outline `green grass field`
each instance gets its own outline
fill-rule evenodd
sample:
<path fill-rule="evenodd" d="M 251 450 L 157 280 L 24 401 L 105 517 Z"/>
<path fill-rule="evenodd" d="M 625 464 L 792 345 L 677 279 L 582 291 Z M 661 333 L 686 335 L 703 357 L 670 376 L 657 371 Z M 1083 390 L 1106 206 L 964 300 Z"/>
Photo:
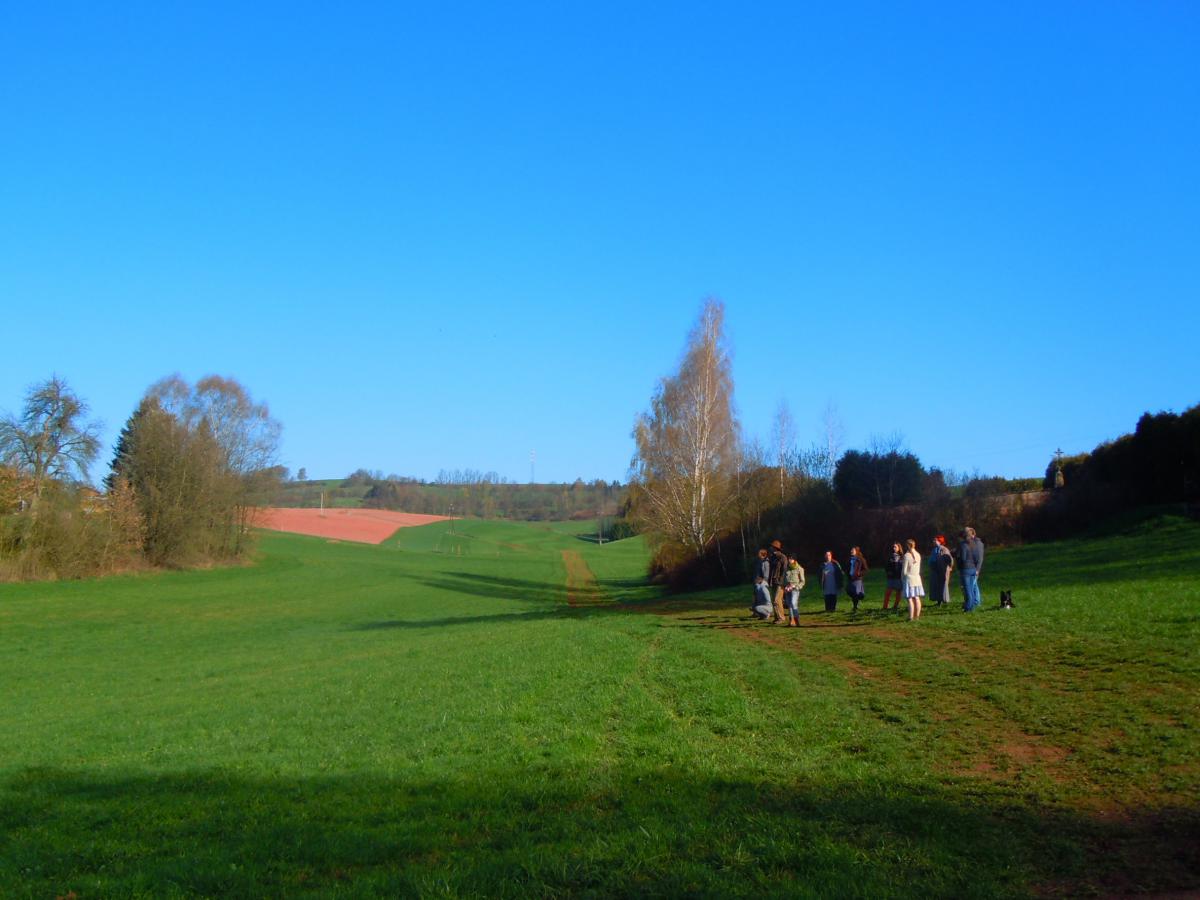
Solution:
<path fill-rule="evenodd" d="M 80 582 L 0 586 L 0 898 L 21 897 L 725 895 L 977 897 L 1165 892 L 1200 888 L 1200 787 L 1195 689 L 1200 661 L 1200 525 L 1162 518 L 1111 536 L 993 553 L 984 572 L 985 611 L 932 610 L 917 624 L 877 610 L 824 614 L 810 585 L 799 630 L 749 623 L 746 589 L 663 599 L 643 581 L 646 553 L 638 539 L 600 546 L 580 535 L 588 525 L 459 521 L 403 531 L 379 548 L 265 533 L 255 566 Z M 1019 608 L 997 610 L 999 589 L 1012 588 Z M 868 606 L 879 607 L 880 586 L 869 583 Z"/>

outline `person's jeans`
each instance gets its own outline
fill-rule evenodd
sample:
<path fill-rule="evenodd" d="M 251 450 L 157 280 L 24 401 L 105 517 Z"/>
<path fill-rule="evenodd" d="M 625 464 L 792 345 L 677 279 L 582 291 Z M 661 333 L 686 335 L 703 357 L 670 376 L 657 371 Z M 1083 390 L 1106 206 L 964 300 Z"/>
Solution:
<path fill-rule="evenodd" d="M 771 614 L 772 601 L 769 588 L 766 583 L 756 583 L 754 587 L 754 602 L 753 606 L 755 613 L 764 618 L 769 618 Z"/>
<path fill-rule="evenodd" d="M 798 605 L 799 591 L 788 591 L 785 595 L 785 604 L 786 610 L 791 618 L 798 618 Z"/>
<path fill-rule="evenodd" d="M 964 599 L 963 611 L 970 612 L 981 606 L 981 597 L 978 582 L 978 574 L 976 569 L 962 569 L 960 574 Z"/>

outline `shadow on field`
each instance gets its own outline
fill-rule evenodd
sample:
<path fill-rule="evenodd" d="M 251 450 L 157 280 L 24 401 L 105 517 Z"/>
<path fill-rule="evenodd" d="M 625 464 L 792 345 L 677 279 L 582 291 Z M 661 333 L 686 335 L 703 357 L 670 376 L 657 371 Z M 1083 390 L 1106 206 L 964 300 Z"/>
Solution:
<path fill-rule="evenodd" d="M 415 582 L 429 587 L 452 591 L 456 593 L 490 599 L 501 599 L 542 604 L 566 602 L 567 590 L 564 584 L 506 577 L 465 573 L 456 573 L 432 578 L 413 578 Z"/>
<path fill-rule="evenodd" d="M 666 769 L 617 770 L 591 780 L 577 770 L 543 768 L 512 772 L 480 770 L 458 780 L 402 780 L 374 776 L 252 777 L 221 770 L 149 775 L 121 775 L 96 771 L 29 770 L 0 783 L 0 883 L 22 895 L 176 896 L 426 895 L 653 894 L 996 897 L 1049 887 L 1053 892 L 1176 890 L 1197 887 L 1199 832 L 1196 810 L 1160 810 L 1122 821 L 1098 821 L 1060 812 L 1036 818 L 1021 810 L 977 806 L 978 798 L 944 791 L 909 793 L 896 783 L 827 785 L 710 779 Z"/>
<path fill-rule="evenodd" d="M 567 606 L 562 606 L 551 609 L 533 610 L 526 612 L 499 613 L 482 615 L 445 617 L 436 619 L 390 620 L 368 622 L 353 626 L 350 631 L 371 631 L 395 629 L 438 629 L 450 626 L 491 625 L 503 622 L 526 622 L 555 619 L 579 618 L 583 612 Z"/>
<path fill-rule="evenodd" d="M 488 599 L 500 599 L 536 603 L 565 603 L 569 591 L 564 583 L 548 582 L 473 573 L 454 573 L 434 578 L 413 578 L 415 582 L 425 586 Z M 638 579 L 615 579 L 607 581 L 597 581 L 597 585 L 606 596 L 608 605 L 615 605 L 622 602 L 626 592 L 645 588 L 645 581 Z"/>

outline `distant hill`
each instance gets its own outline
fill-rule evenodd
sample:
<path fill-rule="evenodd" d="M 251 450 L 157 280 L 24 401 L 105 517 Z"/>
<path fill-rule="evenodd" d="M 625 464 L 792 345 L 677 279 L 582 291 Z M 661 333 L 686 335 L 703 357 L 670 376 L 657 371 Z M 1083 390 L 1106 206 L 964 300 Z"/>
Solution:
<path fill-rule="evenodd" d="M 285 481 L 271 500 L 271 506 L 302 508 L 328 507 L 372 508 L 433 515 L 471 516 L 529 521 L 559 521 L 618 517 L 626 500 L 627 486 L 599 479 L 589 482 L 578 479 L 572 483 L 521 484 L 494 480 L 479 480 L 467 482 L 428 482 L 391 476 L 386 478 L 358 471 L 345 479 Z"/>

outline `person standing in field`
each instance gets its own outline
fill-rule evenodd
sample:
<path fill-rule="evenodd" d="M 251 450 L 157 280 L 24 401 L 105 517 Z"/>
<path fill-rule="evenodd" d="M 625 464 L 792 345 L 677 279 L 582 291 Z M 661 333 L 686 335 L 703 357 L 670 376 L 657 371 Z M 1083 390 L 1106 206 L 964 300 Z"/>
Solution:
<path fill-rule="evenodd" d="M 750 610 L 754 617 L 765 620 L 769 620 L 772 613 L 772 607 L 770 591 L 768 584 L 770 576 L 770 561 L 768 551 L 764 548 L 759 550 L 754 565 L 754 596 Z"/>
<path fill-rule="evenodd" d="M 839 564 L 834 558 L 832 551 L 826 551 L 821 571 L 821 584 L 825 602 L 825 612 L 836 611 L 837 598 L 845 579 L 844 572 Z"/>
<path fill-rule="evenodd" d="M 960 577 L 964 599 L 963 609 L 966 613 L 976 610 L 981 604 L 981 596 L 978 582 L 984 559 L 984 545 L 972 527 L 968 526 L 962 530 L 958 553 Z"/>
<path fill-rule="evenodd" d="M 946 545 L 945 535 L 938 534 L 935 538 L 929 559 L 931 585 L 929 597 L 937 605 L 947 605 L 949 598 L 949 584 L 950 574 L 954 567 L 953 556 Z"/>
<path fill-rule="evenodd" d="M 770 621 L 781 624 L 787 619 L 783 604 L 785 589 L 787 562 L 787 556 L 782 550 L 782 546 L 780 540 L 774 540 L 771 545 L 770 564 L 770 584 L 774 591 L 774 617 Z"/>
<path fill-rule="evenodd" d="M 895 607 L 899 610 L 899 603 L 902 593 L 902 564 L 903 560 L 901 547 L 900 543 L 893 543 L 891 550 L 884 565 L 885 569 L 886 585 L 883 606 L 884 611 L 889 609 L 889 600 L 894 592 L 895 600 Z"/>
<path fill-rule="evenodd" d="M 922 610 L 922 598 L 925 594 L 920 573 L 921 563 L 921 556 L 916 547 L 916 540 L 911 538 L 906 541 L 907 548 L 902 559 L 902 578 L 903 592 L 907 602 L 909 615 L 908 620 L 912 621 L 920 617 Z"/>
<path fill-rule="evenodd" d="M 865 598 L 864 578 L 869 570 L 867 562 L 860 546 L 851 547 L 847 574 L 849 582 L 848 592 L 853 604 L 853 611 L 857 613 L 860 602 Z"/>
<path fill-rule="evenodd" d="M 799 595 L 805 584 L 805 574 L 803 569 L 795 558 L 789 558 L 786 576 L 786 603 L 789 614 L 788 627 L 799 627 L 798 612 Z"/>

